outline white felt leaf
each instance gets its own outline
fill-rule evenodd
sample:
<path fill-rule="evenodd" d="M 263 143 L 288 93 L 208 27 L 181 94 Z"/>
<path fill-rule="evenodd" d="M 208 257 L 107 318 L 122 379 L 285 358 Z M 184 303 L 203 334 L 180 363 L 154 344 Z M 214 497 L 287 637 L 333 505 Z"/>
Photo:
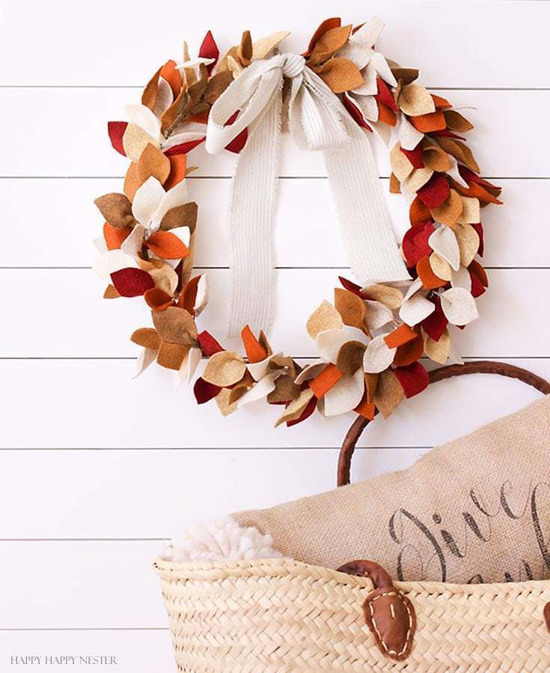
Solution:
<path fill-rule="evenodd" d="M 372 300 L 366 300 L 365 302 L 367 306 L 366 320 L 366 324 L 369 330 L 377 330 L 393 320 L 393 312 L 381 302 Z"/>
<path fill-rule="evenodd" d="M 241 397 L 237 400 L 237 408 L 264 398 L 274 390 L 276 386 L 276 380 L 280 374 L 280 372 L 273 372 L 265 376 L 261 380 L 257 382 Z"/>
<path fill-rule="evenodd" d="M 373 67 L 377 72 L 380 77 L 388 84 L 392 87 L 397 87 L 397 82 L 392 72 L 390 67 L 387 62 L 385 57 L 379 52 L 375 52 L 372 56 L 370 60 L 369 65 Z"/>
<path fill-rule="evenodd" d="M 147 106 L 140 104 L 126 105 L 126 111 L 131 122 L 139 126 L 148 134 L 158 142 L 161 136 L 161 121 Z"/>
<path fill-rule="evenodd" d="M 350 38 L 342 48 L 337 52 L 337 56 L 352 61 L 361 72 L 367 66 L 374 52 L 371 45 L 361 44 L 356 38 L 357 34 L 350 37 Z"/>
<path fill-rule="evenodd" d="M 376 80 L 377 76 L 376 70 L 369 63 L 362 70 L 363 82 L 360 86 L 352 90 L 353 93 L 360 97 L 372 97 L 376 95 L 378 88 Z"/>
<path fill-rule="evenodd" d="M 192 142 L 203 139 L 206 135 L 203 128 L 202 132 L 198 131 L 192 132 L 187 131 L 171 135 L 170 138 L 163 142 L 162 146 L 164 150 L 180 145 L 187 143 Z"/>
<path fill-rule="evenodd" d="M 151 176 L 137 190 L 134 196 L 132 207 L 133 214 L 137 221 L 147 228 L 150 228 L 153 216 L 158 210 L 166 193 L 161 184 L 155 177 Z"/>
<path fill-rule="evenodd" d="M 169 230 L 169 233 L 174 235 L 179 238 L 188 248 L 190 244 L 191 234 L 190 230 L 188 226 L 184 226 L 180 227 L 176 227 Z M 176 261 L 179 263 L 179 260 Z"/>
<path fill-rule="evenodd" d="M 428 239 L 428 243 L 435 252 L 450 264 L 453 270 L 458 271 L 460 264 L 460 251 L 457 239 L 452 229 L 443 225 L 434 231 Z"/>
<path fill-rule="evenodd" d="M 110 274 L 125 268 L 137 268 L 138 265 L 135 259 L 126 254 L 120 249 L 111 250 L 97 258 L 92 265 L 92 270 L 103 280 L 110 283 L 111 281 Z"/>
<path fill-rule="evenodd" d="M 200 57 L 196 57 L 196 58 L 185 61 L 180 64 L 175 66 L 177 70 L 181 70 L 195 68 L 200 65 L 204 65 L 206 66 L 210 65 L 215 62 L 215 59 L 209 58 Z"/>
<path fill-rule="evenodd" d="M 200 348 L 193 347 L 189 351 L 187 355 L 184 359 L 180 368 L 178 371 L 173 371 L 174 389 L 176 392 L 184 383 L 188 384 L 192 379 L 195 372 L 202 358 L 202 352 Z"/>
<path fill-rule="evenodd" d="M 137 224 L 133 229 L 129 236 L 125 239 L 121 246 L 122 252 L 133 257 L 137 257 L 137 252 L 141 250 L 146 229 L 143 225 Z"/>
<path fill-rule="evenodd" d="M 268 373 L 269 369 L 269 365 L 272 359 L 276 357 L 280 357 L 283 355 L 280 351 L 279 353 L 269 356 L 263 360 L 255 363 L 248 363 L 247 366 L 249 372 L 254 379 L 258 381 L 264 377 Z"/>
<path fill-rule="evenodd" d="M 135 379 L 149 367 L 156 359 L 157 355 L 157 351 L 153 349 L 143 348 L 137 358 L 136 367 L 133 377 Z"/>
<path fill-rule="evenodd" d="M 93 243 L 95 247 L 100 254 L 104 254 L 109 251 L 107 245 L 103 236 L 99 236 L 101 237 L 96 237 L 93 241 Z"/>
<path fill-rule="evenodd" d="M 377 104 L 375 99 L 371 96 L 356 96 L 358 97 L 351 96 L 353 102 L 358 106 L 364 117 L 366 119 L 370 122 L 377 122 L 379 117 L 379 112 Z"/>
<path fill-rule="evenodd" d="M 304 382 L 312 379 L 316 377 L 326 366 L 326 362 L 316 362 L 306 366 L 298 375 L 295 380 L 296 385 L 300 385 Z"/>
<path fill-rule="evenodd" d="M 417 278 L 411 282 L 408 288 L 406 293 L 403 298 L 403 303 L 407 301 L 422 288 L 422 282 L 420 278 Z"/>
<path fill-rule="evenodd" d="M 420 132 L 407 120 L 405 115 L 400 115 L 400 119 L 398 131 L 398 138 L 402 148 L 409 151 L 413 151 L 425 135 Z"/>
<path fill-rule="evenodd" d="M 356 373 L 352 375 L 344 374 L 334 386 L 328 390 L 324 397 L 324 414 L 329 417 L 345 413 L 352 410 L 359 405 L 363 397 L 365 385 L 364 374 L 360 368 Z"/>
<path fill-rule="evenodd" d="M 197 286 L 197 291 L 195 301 L 194 312 L 195 310 L 195 316 L 199 316 L 207 305 L 209 296 L 208 284 L 208 280 L 206 274 L 201 275 L 201 276 Z"/>
<path fill-rule="evenodd" d="M 400 318 L 408 325 L 412 327 L 420 323 L 432 313 L 435 309 L 435 305 L 424 297 L 421 293 L 417 293 L 404 303 L 401 307 L 399 313 Z"/>
<path fill-rule="evenodd" d="M 378 39 L 385 25 L 383 21 L 378 17 L 375 16 L 366 21 L 362 26 L 351 35 L 348 42 L 366 50 L 373 47 Z M 337 53 L 340 55 L 345 47 Z"/>
<path fill-rule="evenodd" d="M 187 180 L 183 180 L 174 187 L 168 191 L 164 192 L 159 206 L 153 217 L 153 226 L 158 227 L 164 216 L 169 210 L 183 205 L 189 201 L 188 195 Z"/>
<path fill-rule="evenodd" d="M 461 185 L 468 189 L 469 187 L 468 183 L 462 176 L 458 168 L 458 163 L 455 157 L 451 156 L 452 155 L 447 155 L 449 160 L 451 163 L 451 168 L 445 172 Z"/>
<path fill-rule="evenodd" d="M 470 292 L 462 288 L 451 288 L 440 294 L 441 300 L 441 307 L 449 323 L 460 326 L 468 324 L 478 317 L 478 313 L 475 301 Z"/>
<path fill-rule="evenodd" d="M 353 340 L 359 341 L 361 343 L 368 343 L 368 337 L 359 329 L 352 327 L 346 327 L 347 328 L 325 330 L 319 333 L 316 339 L 317 348 L 321 357 L 327 361 L 336 364 L 338 353 L 343 344 Z"/>
<path fill-rule="evenodd" d="M 174 101 L 173 91 L 169 83 L 163 77 L 159 77 L 158 89 L 154 109 L 154 113 L 159 119 L 162 115 Z"/>
<path fill-rule="evenodd" d="M 451 282 L 452 287 L 462 288 L 469 292 L 471 291 L 472 283 L 470 274 L 465 266 L 460 266 L 459 271 L 453 271 Z"/>
<path fill-rule="evenodd" d="M 370 341 L 364 354 L 363 361 L 363 370 L 367 373 L 379 373 L 385 370 L 392 364 L 395 354 L 395 349 L 390 349 L 384 340 L 384 335 L 380 335 Z"/>

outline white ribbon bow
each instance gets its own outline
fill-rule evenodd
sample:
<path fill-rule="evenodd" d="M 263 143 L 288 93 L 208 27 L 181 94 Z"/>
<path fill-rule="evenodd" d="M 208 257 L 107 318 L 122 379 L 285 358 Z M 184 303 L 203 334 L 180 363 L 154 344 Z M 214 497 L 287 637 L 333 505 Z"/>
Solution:
<path fill-rule="evenodd" d="M 255 61 L 236 78 L 212 106 L 207 127 L 206 150 L 211 153 L 219 152 L 247 127 L 250 135 L 240 155 L 233 182 L 230 212 L 230 235 L 232 247 L 232 299 L 229 335 L 235 337 L 246 323 L 255 331 L 270 329 L 273 317 L 274 261 L 273 226 L 275 216 L 283 101 L 283 84 L 286 77 L 290 83 L 287 101 L 289 131 L 298 144 L 305 149 L 323 151 L 330 185 L 342 233 L 345 249 L 353 274 L 362 283 L 411 279 L 399 252 L 380 182 L 375 159 L 367 136 L 353 120 L 341 102 L 316 73 L 306 66 L 304 57 L 293 54 L 280 54 L 266 60 Z M 230 126 L 225 125 L 236 112 L 239 116 Z"/>

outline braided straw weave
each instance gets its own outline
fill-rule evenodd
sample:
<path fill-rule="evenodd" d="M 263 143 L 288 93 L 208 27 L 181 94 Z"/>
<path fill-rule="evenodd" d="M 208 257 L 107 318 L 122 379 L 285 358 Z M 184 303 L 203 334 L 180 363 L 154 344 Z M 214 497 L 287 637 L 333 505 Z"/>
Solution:
<path fill-rule="evenodd" d="M 179 671 L 194 672 L 334 672 L 407 670 L 417 673 L 441 671 L 525 672 L 550 670 L 550 638 L 543 615 L 544 606 L 550 599 L 550 580 L 505 584 L 459 585 L 430 582 L 395 583 L 396 587 L 409 597 L 416 611 L 417 626 L 412 653 L 401 663 L 384 657 L 375 645 L 374 637 L 365 625 L 361 604 L 374 585 L 368 579 L 285 559 L 272 559 L 259 561 L 170 563 L 158 560 L 155 567 L 162 580 L 163 596 L 168 612 Z"/>

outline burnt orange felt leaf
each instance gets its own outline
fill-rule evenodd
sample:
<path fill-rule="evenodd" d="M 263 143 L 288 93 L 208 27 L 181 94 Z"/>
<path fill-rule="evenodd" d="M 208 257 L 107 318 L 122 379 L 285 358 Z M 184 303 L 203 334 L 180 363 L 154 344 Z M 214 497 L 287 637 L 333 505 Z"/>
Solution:
<path fill-rule="evenodd" d="M 434 94 L 431 94 L 433 101 L 435 105 L 438 110 L 448 109 L 452 107 L 448 100 L 444 98 Z"/>
<path fill-rule="evenodd" d="M 407 366 L 418 360 L 422 357 L 424 349 L 424 345 L 422 337 L 417 335 L 417 338 L 397 348 L 396 351 L 393 363 L 396 366 Z"/>
<path fill-rule="evenodd" d="M 186 245 L 176 236 L 170 232 L 158 231 L 150 236 L 146 241 L 146 245 L 154 254 L 163 259 L 168 259 L 172 260 L 185 258 L 191 253 Z"/>
<path fill-rule="evenodd" d="M 392 127 L 396 126 L 397 120 L 396 114 L 385 105 L 377 101 L 378 110 L 379 114 L 379 121 Z"/>
<path fill-rule="evenodd" d="M 164 185 L 166 190 L 167 191 L 182 181 L 186 177 L 187 159 L 187 154 L 179 154 L 177 155 L 171 155 L 168 157 L 170 166 L 170 170 L 168 178 Z"/>
<path fill-rule="evenodd" d="M 146 291 L 143 297 L 150 308 L 155 311 L 162 311 L 172 304 L 172 297 L 166 292 L 160 288 L 155 287 Z"/>
<path fill-rule="evenodd" d="M 499 205 L 503 202 L 491 194 L 482 186 L 473 182 L 469 182 L 469 188 L 467 188 L 455 181 L 453 181 L 453 186 L 461 195 L 477 198 L 483 204 L 491 203 Z"/>
<path fill-rule="evenodd" d="M 160 69 L 160 76 L 162 77 L 169 83 L 175 98 L 178 96 L 182 87 L 182 80 L 181 75 L 176 68 L 176 64 L 174 60 L 170 60 Z"/>
<path fill-rule="evenodd" d="M 267 356 L 267 352 L 256 338 L 248 325 L 246 325 L 242 330 L 241 334 L 247 357 L 250 363 L 255 363 L 264 360 Z"/>
<path fill-rule="evenodd" d="M 191 315 L 195 316 L 194 306 L 195 306 L 198 288 L 198 285 L 202 276 L 198 275 L 190 279 L 183 288 L 178 301 L 178 305 L 188 311 Z"/>
<path fill-rule="evenodd" d="M 360 87 L 364 82 L 363 76 L 355 64 L 351 61 L 347 59 L 335 57 L 328 60 L 317 73 L 335 94 L 340 94 L 353 89 Z"/>
<path fill-rule="evenodd" d="M 341 19 L 336 17 L 324 20 L 316 30 L 311 39 L 307 50 L 303 56 L 309 56 L 314 48 L 318 40 L 328 31 L 341 26 Z"/>
<path fill-rule="evenodd" d="M 143 105 L 154 111 L 155 105 L 157 98 L 159 82 L 159 78 L 162 68 L 158 68 L 160 69 L 155 73 L 146 86 L 143 92 L 141 101 Z"/>
<path fill-rule="evenodd" d="M 310 381 L 309 385 L 314 394 L 317 399 L 321 399 L 340 379 L 343 375 L 343 372 L 339 371 L 334 364 L 329 364 L 323 371 Z"/>
<path fill-rule="evenodd" d="M 422 202 L 418 197 L 415 197 L 411 204 L 409 212 L 410 221 L 413 226 L 417 224 L 433 220 L 432 219 L 431 211 Z"/>
<path fill-rule="evenodd" d="M 375 407 L 374 403 L 368 401 L 366 392 L 361 402 L 354 410 L 357 413 L 363 417 L 369 420 L 373 420 L 375 416 Z"/>
<path fill-rule="evenodd" d="M 438 277 L 434 272 L 431 266 L 429 256 L 422 257 L 417 264 L 416 269 L 419 277 L 422 282 L 423 287 L 428 290 L 438 288 L 446 284 L 446 281 Z"/>
<path fill-rule="evenodd" d="M 109 284 L 111 285 L 108 285 L 104 292 L 103 297 L 105 299 L 109 299 L 120 298 L 121 296 L 114 286 L 114 285 Z"/>
<path fill-rule="evenodd" d="M 178 370 L 180 369 L 184 359 L 189 350 L 190 346 L 188 346 L 161 341 L 160 347 L 157 356 L 157 363 L 161 366 L 169 369 Z"/>
<path fill-rule="evenodd" d="M 417 130 L 422 133 L 428 133 L 433 131 L 444 130 L 446 127 L 445 117 L 442 111 L 438 111 L 431 113 L 410 118 L 410 121 Z"/>
<path fill-rule="evenodd" d="M 389 348 L 397 348 L 417 338 L 418 334 L 414 329 L 403 323 L 391 333 L 384 337 L 384 341 Z"/>
<path fill-rule="evenodd" d="M 144 348 L 155 350 L 159 348 L 161 339 L 155 329 L 149 328 L 142 328 L 135 330 L 131 336 L 131 341 Z"/>
<path fill-rule="evenodd" d="M 484 268 L 480 263 L 474 260 L 469 264 L 468 270 L 476 276 L 485 289 L 489 286 L 489 282 L 487 274 Z"/>
<path fill-rule="evenodd" d="M 124 241 L 130 234 L 132 231 L 132 227 L 116 228 L 105 222 L 103 229 L 104 238 L 108 249 L 109 250 L 119 249 Z"/>

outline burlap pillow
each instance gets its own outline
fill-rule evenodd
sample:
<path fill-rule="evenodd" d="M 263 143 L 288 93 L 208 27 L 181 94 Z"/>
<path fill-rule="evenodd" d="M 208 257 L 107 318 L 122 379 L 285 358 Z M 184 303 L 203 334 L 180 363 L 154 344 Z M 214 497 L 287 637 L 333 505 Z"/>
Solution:
<path fill-rule="evenodd" d="M 378 562 L 397 580 L 432 580 L 463 583 L 515 581 L 550 578 L 550 395 L 514 414 L 431 451 L 409 469 L 268 509 L 234 514 L 240 525 L 254 526 L 274 537 L 274 547 L 286 555 L 307 563 L 335 568 L 354 559 L 363 558 Z"/>

